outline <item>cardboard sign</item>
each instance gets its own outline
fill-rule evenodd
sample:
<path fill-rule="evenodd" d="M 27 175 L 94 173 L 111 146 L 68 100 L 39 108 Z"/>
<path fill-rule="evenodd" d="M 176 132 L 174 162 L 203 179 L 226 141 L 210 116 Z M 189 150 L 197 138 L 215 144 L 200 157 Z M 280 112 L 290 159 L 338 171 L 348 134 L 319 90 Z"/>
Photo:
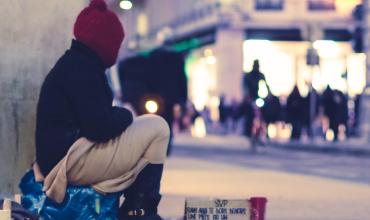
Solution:
<path fill-rule="evenodd" d="M 251 205 L 249 200 L 234 200 L 212 199 L 207 200 L 193 199 L 187 199 L 185 206 L 185 220 L 251 220 Z"/>
<path fill-rule="evenodd" d="M 0 220 L 11 220 L 11 210 L 0 210 Z"/>
<path fill-rule="evenodd" d="M 0 220 L 11 220 L 11 201 L 7 199 L 6 198 L 3 202 L 2 206 L 2 210 L 0 210 Z"/>

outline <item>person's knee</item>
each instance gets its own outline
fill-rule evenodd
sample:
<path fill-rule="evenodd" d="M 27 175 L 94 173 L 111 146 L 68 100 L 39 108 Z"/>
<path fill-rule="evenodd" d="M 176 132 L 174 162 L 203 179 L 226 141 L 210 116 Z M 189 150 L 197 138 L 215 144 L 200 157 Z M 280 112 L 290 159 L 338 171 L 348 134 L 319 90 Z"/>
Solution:
<path fill-rule="evenodd" d="M 155 115 L 145 115 L 143 119 L 144 119 L 148 127 L 148 129 L 152 129 L 151 133 L 154 135 L 154 136 L 151 143 L 146 152 L 144 157 L 148 159 L 149 162 L 155 164 L 159 164 L 164 163 L 165 159 L 166 159 L 167 151 L 168 146 L 170 137 L 170 129 L 168 124 L 162 117 Z"/>
<path fill-rule="evenodd" d="M 144 116 L 147 117 L 151 128 L 156 129 L 158 134 L 162 137 L 170 138 L 170 129 L 169 125 L 166 120 L 162 117 L 157 115 L 151 114 L 146 115 Z"/>

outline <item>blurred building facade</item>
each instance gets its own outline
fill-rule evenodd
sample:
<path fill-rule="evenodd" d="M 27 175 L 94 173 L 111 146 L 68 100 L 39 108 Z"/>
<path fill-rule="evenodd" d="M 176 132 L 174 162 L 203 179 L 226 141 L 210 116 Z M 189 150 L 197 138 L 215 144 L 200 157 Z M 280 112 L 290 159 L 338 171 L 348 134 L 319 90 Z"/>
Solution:
<path fill-rule="evenodd" d="M 354 51 L 353 38 L 356 29 L 361 23 L 352 14 L 362 0 L 206 0 L 163 0 L 159 1 L 141 0 L 133 1 L 134 5 L 133 9 L 122 13 L 122 17 L 128 37 L 121 55 L 123 57 L 129 56 L 137 52 L 163 46 L 182 51 L 186 51 L 188 55 L 186 68 L 189 82 L 189 92 L 191 99 L 199 110 L 206 105 L 217 105 L 220 94 L 225 94 L 228 99 L 241 99 L 241 81 L 242 73 L 250 70 L 254 59 L 259 59 L 261 63 L 261 68 L 273 93 L 279 96 L 287 96 L 297 83 L 302 94 L 307 93 L 311 82 L 318 91 L 323 90 L 328 84 L 333 88 L 341 90 L 353 96 L 362 92 L 365 85 L 365 68 L 366 56 L 360 51 Z M 320 57 L 320 65 L 314 67 L 307 65 L 307 50 L 312 46 L 317 50 Z"/>
<path fill-rule="evenodd" d="M 366 67 L 367 71 L 366 76 L 366 86 L 364 92 L 362 96 L 361 109 L 361 128 L 362 136 L 365 142 L 369 143 L 370 141 L 370 110 L 369 112 L 370 106 L 370 1 L 368 0 L 363 0 L 364 10 L 363 9 L 364 15 L 363 20 L 362 27 L 364 31 L 364 44 L 365 52 L 367 57 L 366 61 Z"/>

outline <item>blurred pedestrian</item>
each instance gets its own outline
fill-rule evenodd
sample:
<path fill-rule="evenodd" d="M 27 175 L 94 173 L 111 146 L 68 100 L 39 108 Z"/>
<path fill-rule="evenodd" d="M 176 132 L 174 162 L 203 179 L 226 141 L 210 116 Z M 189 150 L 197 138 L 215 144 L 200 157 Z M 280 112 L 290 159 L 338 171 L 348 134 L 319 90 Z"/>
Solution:
<path fill-rule="evenodd" d="M 261 109 L 263 118 L 266 124 L 266 127 L 267 129 L 270 124 L 273 124 L 281 120 L 282 118 L 282 107 L 280 103 L 280 101 L 278 97 L 273 95 L 274 94 L 269 93 L 269 94 L 264 100 L 264 104 L 262 108 Z M 268 135 L 267 133 L 267 137 L 269 138 Z"/>
<path fill-rule="evenodd" d="M 196 120 L 200 115 L 199 110 L 198 112 L 193 102 L 190 101 L 189 106 L 190 104 L 190 110 L 191 122 L 193 126 Z"/>
<path fill-rule="evenodd" d="M 213 126 L 213 122 L 211 116 L 211 112 L 208 106 L 204 106 L 203 110 L 200 113 L 200 115 L 203 119 L 205 123 L 207 134 L 214 132 Z"/>
<path fill-rule="evenodd" d="M 231 102 L 230 109 L 231 127 L 231 132 L 235 133 L 237 130 L 238 126 L 238 122 L 240 118 L 240 105 L 236 99 L 234 97 Z"/>
<path fill-rule="evenodd" d="M 268 85 L 267 85 L 264 74 L 260 71 L 260 67 L 259 60 L 254 60 L 253 65 L 251 72 L 243 74 L 242 84 L 243 92 L 243 101 L 241 107 L 242 114 L 244 115 L 244 133 L 247 137 L 251 137 L 253 125 L 255 115 L 255 102 L 259 97 L 260 84 L 261 80 L 267 87 L 267 92 L 269 93 Z"/>
<path fill-rule="evenodd" d="M 93 0 L 78 16 L 74 26 L 74 34 L 75 38 L 70 49 L 61 57 L 46 77 L 41 89 L 37 110 L 36 143 L 36 160 L 41 170 L 40 176 L 45 176 L 44 187 L 46 195 L 57 203 L 62 203 L 65 197 L 67 184 L 86 186 L 91 186 L 103 193 L 124 192 L 125 200 L 119 211 L 118 219 L 136 219 L 157 220 L 161 219 L 157 213 L 157 207 L 161 198 L 159 190 L 161 177 L 169 139 L 169 126 L 163 118 L 153 115 L 145 115 L 134 118 L 129 110 L 121 107 L 112 107 L 113 96 L 105 75 L 105 70 L 114 64 L 124 37 L 124 31 L 120 21 L 116 14 L 108 9 L 106 3 L 102 0 Z"/>
<path fill-rule="evenodd" d="M 254 101 L 252 106 L 254 113 L 252 129 L 251 138 L 252 148 L 252 152 L 256 152 L 258 146 L 263 146 L 265 145 L 266 137 L 266 124 L 262 114 L 262 110 Z"/>
<path fill-rule="evenodd" d="M 251 137 L 252 133 L 254 118 L 255 116 L 254 103 L 252 100 L 249 96 L 245 96 L 241 104 L 240 108 L 240 112 L 244 120 L 243 123 L 243 134 L 247 137 Z"/>
<path fill-rule="evenodd" d="M 258 59 L 253 62 L 253 67 L 251 72 L 244 74 L 243 79 L 243 90 L 244 96 L 248 94 L 253 101 L 259 98 L 259 93 L 258 95 L 259 89 L 260 81 L 264 82 L 266 85 L 268 90 L 268 85 L 266 82 L 264 74 L 260 71 L 260 67 Z"/>
<path fill-rule="evenodd" d="M 321 96 L 321 101 L 324 108 L 324 113 L 327 117 L 329 115 L 331 110 L 333 110 L 332 103 L 333 91 L 329 85 L 327 85 L 326 89 L 324 91 Z"/>
<path fill-rule="evenodd" d="M 356 131 L 358 131 L 359 127 L 360 114 L 361 98 L 362 97 L 361 94 L 359 94 L 355 96 L 354 101 L 355 106 L 354 107 L 354 127 Z M 357 136 L 358 132 L 357 132 L 355 132 Z"/>
<path fill-rule="evenodd" d="M 228 126 L 229 112 L 229 108 L 226 103 L 225 99 L 225 95 L 221 95 L 220 97 L 220 101 L 218 106 L 219 116 L 219 122 L 221 134 L 223 134 L 223 135 L 228 133 Z"/>
<path fill-rule="evenodd" d="M 316 131 L 317 126 L 316 119 L 318 118 L 319 114 L 319 110 L 320 102 L 319 97 L 315 89 L 313 88 L 312 88 L 307 95 L 307 96 L 303 97 L 302 110 L 302 129 L 305 129 L 308 136 L 311 137 L 318 133 Z"/>
<path fill-rule="evenodd" d="M 295 86 L 292 91 L 288 97 L 286 107 L 286 111 L 287 115 L 286 115 L 288 123 L 292 124 L 292 129 L 291 140 L 299 140 L 301 136 L 303 120 L 304 120 L 304 99 L 301 95 L 297 86 Z"/>
<path fill-rule="evenodd" d="M 324 94 L 324 99 L 325 113 L 329 119 L 329 128 L 333 131 L 334 135 L 334 141 L 338 140 L 339 129 L 339 125 L 344 125 L 345 129 L 347 127 L 348 111 L 347 103 L 347 99 L 343 92 L 342 92 L 338 90 L 331 90 L 329 86 L 325 91 Z"/>

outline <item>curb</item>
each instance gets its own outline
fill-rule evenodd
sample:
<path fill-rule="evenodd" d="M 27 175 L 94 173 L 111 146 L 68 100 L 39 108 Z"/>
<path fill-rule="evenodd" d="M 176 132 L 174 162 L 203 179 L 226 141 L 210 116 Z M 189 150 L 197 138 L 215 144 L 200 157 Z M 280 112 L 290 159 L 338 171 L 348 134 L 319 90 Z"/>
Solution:
<path fill-rule="evenodd" d="M 277 143 L 271 142 L 267 144 L 267 146 L 285 150 L 306 151 L 306 152 L 321 153 L 333 154 L 344 155 L 348 155 L 360 157 L 370 157 L 370 145 L 360 145 L 360 147 L 355 147 L 349 145 L 351 145 L 349 142 L 347 146 L 344 146 L 344 143 L 337 144 L 333 143 L 329 145 L 328 144 L 308 143 L 291 142 L 283 143 Z"/>
<path fill-rule="evenodd" d="M 345 155 L 357 157 L 363 157 L 370 158 L 370 145 L 358 145 L 356 148 L 353 144 L 347 143 L 314 143 L 310 142 L 306 143 L 296 142 L 269 142 L 262 146 L 257 146 L 257 148 L 263 148 L 267 147 L 282 150 L 300 151 L 305 152 L 326 154 L 341 155 Z M 209 152 L 215 152 L 227 155 L 228 154 L 235 154 L 252 153 L 251 148 L 228 148 L 227 146 L 223 147 L 212 148 L 208 146 L 203 148 L 201 144 L 191 144 L 190 146 L 182 143 L 178 143 L 174 145 L 174 149 L 175 148 L 184 150 L 185 149 L 196 152 L 196 151 Z"/>

